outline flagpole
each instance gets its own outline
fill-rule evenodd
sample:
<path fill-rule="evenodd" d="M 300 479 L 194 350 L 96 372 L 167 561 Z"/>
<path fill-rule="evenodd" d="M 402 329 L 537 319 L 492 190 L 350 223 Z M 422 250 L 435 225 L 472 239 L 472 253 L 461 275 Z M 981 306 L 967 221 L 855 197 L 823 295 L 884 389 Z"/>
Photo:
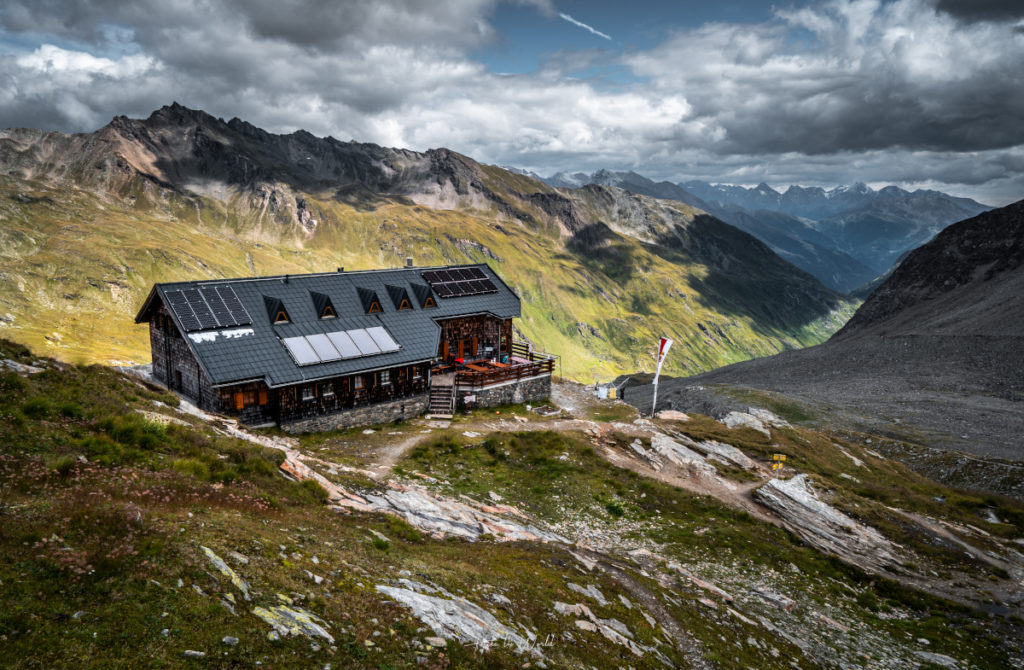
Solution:
<path fill-rule="evenodd" d="M 655 415 L 656 407 L 657 396 L 658 386 L 658 379 L 656 375 L 653 387 L 654 387 L 653 392 L 652 408 L 651 413 L 651 418 L 653 419 Z"/>

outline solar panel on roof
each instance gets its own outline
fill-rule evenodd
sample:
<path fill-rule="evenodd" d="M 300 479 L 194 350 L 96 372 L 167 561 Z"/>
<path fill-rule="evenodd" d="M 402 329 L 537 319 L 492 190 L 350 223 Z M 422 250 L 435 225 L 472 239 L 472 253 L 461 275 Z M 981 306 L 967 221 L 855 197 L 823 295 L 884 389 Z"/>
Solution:
<path fill-rule="evenodd" d="M 369 355 L 381 353 L 380 349 L 370 335 L 363 329 L 346 330 L 347 333 L 363 355 Z"/>
<path fill-rule="evenodd" d="M 299 337 L 286 338 L 281 340 L 288 350 L 297 364 L 300 366 L 314 364 L 322 361 L 305 337 Z"/>
<path fill-rule="evenodd" d="M 367 334 L 373 339 L 383 353 L 400 350 L 400 346 L 394 340 L 388 332 L 382 327 L 377 326 L 366 329 Z"/>
<path fill-rule="evenodd" d="M 327 337 L 339 352 L 343 358 L 354 358 L 362 355 L 358 348 L 352 341 L 348 334 L 344 330 L 335 332 L 327 333 Z"/>
<path fill-rule="evenodd" d="M 473 266 L 461 268 L 450 268 L 443 270 L 428 271 L 421 273 L 422 278 L 426 281 L 439 298 L 448 298 L 478 295 L 497 292 L 498 288 L 481 268 Z"/>
<path fill-rule="evenodd" d="M 169 291 L 165 294 L 169 303 L 173 305 L 188 304 L 186 299 L 180 290 L 176 291 Z"/>
<path fill-rule="evenodd" d="M 324 362 L 341 359 L 342 355 L 338 351 L 333 345 L 327 335 L 323 334 L 306 335 L 306 339 L 321 361 Z"/>
<path fill-rule="evenodd" d="M 211 310 L 216 320 L 219 327 L 232 327 L 237 325 L 216 289 L 212 287 L 205 287 L 199 290 Z"/>
<path fill-rule="evenodd" d="M 236 325 L 247 325 L 253 323 L 247 311 L 238 298 L 233 288 L 229 286 L 218 286 L 216 289 L 224 303 Z"/>
<path fill-rule="evenodd" d="M 193 310 L 203 329 L 213 329 L 218 327 L 218 323 L 208 305 L 200 298 L 194 303 L 189 302 Z"/>
<path fill-rule="evenodd" d="M 176 310 L 182 327 L 185 332 L 200 330 L 202 327 L 198 319 L 189 310 L 188 314 L 179 312 Z M 186 304 L 184 307 L 189 308 Z"/>

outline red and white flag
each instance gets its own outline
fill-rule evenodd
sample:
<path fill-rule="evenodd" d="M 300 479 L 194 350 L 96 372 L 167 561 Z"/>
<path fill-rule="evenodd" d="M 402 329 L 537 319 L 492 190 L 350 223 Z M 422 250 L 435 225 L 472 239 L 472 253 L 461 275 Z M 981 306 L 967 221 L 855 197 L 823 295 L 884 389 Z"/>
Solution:
<path fill-rule="evenodd" d="M 673 342 L 670 338 L 662 337 L 660 340 L 659 350 L 657 360 L 657 370 L 652 383 L 656 385 L 658 381 L 663 362 Z"/>

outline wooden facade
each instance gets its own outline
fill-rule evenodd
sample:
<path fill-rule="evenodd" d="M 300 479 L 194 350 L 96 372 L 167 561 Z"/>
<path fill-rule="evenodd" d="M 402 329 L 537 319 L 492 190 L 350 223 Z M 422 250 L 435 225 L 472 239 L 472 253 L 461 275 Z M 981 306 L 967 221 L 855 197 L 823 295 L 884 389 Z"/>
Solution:
<path fill-rule="evenodd" d="M 437 356 L 443 362 L 450 363 L 459 358 L 467 360 L 486 358 L 499 360 L 511 352 L 512 334 L 512 319 L 502 320 L 489 315 L 475 315 L 440 321 L 441 333 Z"/>

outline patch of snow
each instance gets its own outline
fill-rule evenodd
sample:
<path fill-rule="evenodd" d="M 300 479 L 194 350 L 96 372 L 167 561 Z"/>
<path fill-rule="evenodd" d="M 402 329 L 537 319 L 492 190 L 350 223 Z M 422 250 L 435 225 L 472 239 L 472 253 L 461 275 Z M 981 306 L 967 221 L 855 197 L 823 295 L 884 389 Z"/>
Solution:
<path fill-rule="evenodd" d="M 187 333 L 188 338 L 194 343 L 215 342 L 218 337 L 218 333 L 214 331 L 215 332 L 205 332 Z"/>
<path fill-rule="evenodd" d="M 225 330 L 220 331 L 220 335 L 229 339 L 235 339 L 254 334 L 254 329 L 250 328 L 241 328 L 243 329 Z"/>

